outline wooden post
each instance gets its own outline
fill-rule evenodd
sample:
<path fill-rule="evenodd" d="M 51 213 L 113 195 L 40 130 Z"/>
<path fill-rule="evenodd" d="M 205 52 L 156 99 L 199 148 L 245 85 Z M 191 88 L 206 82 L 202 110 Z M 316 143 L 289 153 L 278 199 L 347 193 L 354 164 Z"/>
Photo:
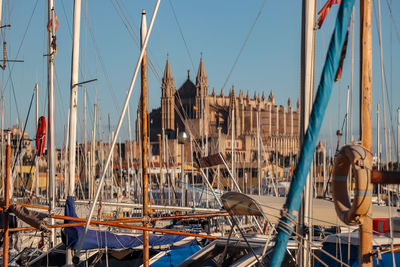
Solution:
<path fill-rule="evenodd" d="M 8 261 L 9 239 L 9 214 L 7 210 L 9 206 L 9 202 L 10 182 L 10 170 L 11 152 L 10 137 L 10 133 L 8 136 L 8 143 L 6 147 L 6 175 L 4 187 L 4 191 L 5 203 L 3 213 L 4 229 L 3 242 L 3 266 L 8 266 Z"/>
<path fill-rule="evenodd" d="M 372 0 L 361 0 L 360 3 L 360 125 L 360 137 L 362 144 L 368 151 L 372 151 L 372 47 L 371 36 L 372 22 L 371 20 Z M 372 249 L 372 212 L 370 207 L 368 214 L 360 218 L 361 222 L 360 231 L 360 247 L 359 251 L 360 259 L 360 266 L 373 266 L 372 257 L 371 253 Z M 368 168 L 372 168 L 372 155 L 368 152 L 365 163 Z M 372 190 L 372 186 L 370 182 L 367 190 Z"/>
<path fill-rule="evenodd" d="M 147 55 L 147 51 L 145 51 L 143 56 L 141 70 L 141 108 L 142 135 L 142 151 L 143 185 L 143 216 L 145 217 L 143 221 L 143 226 L 148 228 L 148 220 L 146 219 L 149 215 L 148 204 L 149 199 L 148 198 L 148 159 L 147 118 Z M 149 232 L 145 230 L 143 232 L 143 267 L 149 267 Z M 142 10 L 142 17 L 141 34 L 142 44 L 143 46 L 143 41 L 147 33 L 146 18 L 146 14 L 145 10 Z"/>

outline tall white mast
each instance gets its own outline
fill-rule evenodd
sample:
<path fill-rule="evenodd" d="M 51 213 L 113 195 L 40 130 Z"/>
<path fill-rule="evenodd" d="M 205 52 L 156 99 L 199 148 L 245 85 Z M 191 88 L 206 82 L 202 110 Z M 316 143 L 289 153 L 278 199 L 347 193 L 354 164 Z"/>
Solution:
<path fill-rule="evenodd" d="M 35 159 L 35 179 L 36 181 L 35 186 L 35 190 L 37 197 L 39 194 L 39 170 L 38 159 Z M 39 95 L 38 97 L 39 91 L 39 87 L 37 82 L 35 86 L 36 98 L 36 131 L 38 128 L 39 110 Z M 1 26 L 1 22 L 0 20 L 0 24 Z M 0 9 L 1 10 L 1 7 Z M 1 14 L 1 11 L 0 12 Z M 1 18 L 1 15 L 0 16 Z"/>
<path fill-rule="evenodd" d="M 70 84 L 71 88 L 70 101 L 69 132 L 69 148 L 68 153 L 69 165 L 68 178 L 66 181 L 67 192 L 67 196 L 75 197 L 75 176 L 76 154 L 76 129 L 77 119 L 78 97 L 78 81 L 79 59 L 79 51 L 80 29 L 81 5 L 81 0 L 75 0 L 74 3 L 73 30 L 72 56 L 71 67 L 71 80 Z M 66 255 L 66 262 L 69 266 L 72 262 L 72 250 L 68 248 Z"/>
<path fill-rule="evenodd" d="M 397 167 L 399 170 L 400 166 L 399 167 L 400 160 L 400 108 L 398 108 L 397 111 L 397 117 L 398 121 L 397 130 L 397 161 L 398 165 Z"/>
<path fill-rule="evenodd" d="M 69 145 L 69 173 L 68 184 L 68 196 L 75 196 L 75 174 L 76 152 L 76 129 L 77 119 L 78 97 L 78 81 L 79 59 L 79 51 L 80 29 L 81 5 L 81 0 L 75 0 L 74 3 L 73 30 L 72 58 L 71 67 L 71 90 L 70 101 L 69 136 L 70 140 Z"/>
<path fill-rule="evenodd" d="M 302 20 L 301 53 L 301 90 L 300 94 L 301 118 L 300 139 L 302 144 L 309 121 L 313 99 L 314 88 L 315 50 L 315 30 L 314 28 L 315 24 L 316 4 L 316 0 L 304 0 L 302 7 Z M 303 218 L 301 222 L 302 227 L 309 226 L 310 231 L 306 238 L 311 242 L 312 236 L 312 211 L 311 207 L 312 199 L 312 178 L 309 173 L 306 183 L 303 196 L 302 210 L 303 214 L 298 217 Z M 310 242 L 303 241 L 303 249 L 301 253 L 302 259 L 299 263 L 303 266 L 310 266 L 310 260 L 309 247 Z M 304 230 L 303 233 L 305 235 Z"/>
<path fill-rule="evenodd" d="M 262 170 L 261 165 L 261 155 L 260 136 L 260 113 L 258 109 L 256 119 L 257 117 L 257 163 L 258 173 L 257 171 L 258 177 L 258 195 L 261 195 L 261 174 Z M 251 177 L 250 178 L 251 180 Z"/>
<path fill-rule="evenodd" d="M 56 170 L 55 145 L 55 130 L 54 107 L 54 64 L 56 44 L 55 41 L 55 28 L 56 26 L 54 6 L 54 0 L 48 0 L 47 4 L 48 18 L 48 22 L 51 22 L 51 27 L 48 32 L 48 132 L 47 150 L 48 156 L 48 162 L 49 184 L 49 214 L 53 213 L 55 208 L 55 174 Z M 51 234 L 50 247 L 53 247 L 55 244 L 55 231 L 52 227 Z M 51 219 L 51 224 L 54 224 L 54 219 Z"/>

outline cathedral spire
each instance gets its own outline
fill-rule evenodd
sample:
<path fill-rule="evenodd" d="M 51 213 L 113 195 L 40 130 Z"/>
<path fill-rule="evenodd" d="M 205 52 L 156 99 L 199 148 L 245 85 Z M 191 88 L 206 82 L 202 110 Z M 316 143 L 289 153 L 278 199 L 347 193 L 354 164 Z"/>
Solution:
<path fill-rule="evenodd" d="M 200 84 L 201 81 L 206 82 L 207 80 L 207 78 L 204 65 L 203 60 L 203 58 L 201 57 L 199 66 L 198 71 L 196 78 L 196 83 L 199 84 Z"/>
<path fill-rule="evenodd" d="M 274 96 L 272 92 L 272 91 L 271 89 L 269 96 L 268 101 L 272 103 L 273 104 L 275 104 L 275 101 Z"/>
<path fill-rule="evenodd" d="M 200 88 L 202 91 L 204 96 L 208 95 L 208 80 L 206 74 L 202 56 L 201 57 L 200 62 L 196 78 L 196 81 L 197 95 L 200 95 Z"/>
<path fill-rule="evenodd" d="M 166 64 L 163 77 L 163 82 L 167 82 L 169 80 L 173 80 L 172 72 L 170 66 L 168 57 L 166 63 Z"/>
<path fill-rule="evenodd" d="M 170 96 L 174 94 L 174 80 L 169 62 L 169 60 L 167 57 L 166 65 L 164 70 L 164 74 L 162 80 L 162 96 L 165 97 Z"/>

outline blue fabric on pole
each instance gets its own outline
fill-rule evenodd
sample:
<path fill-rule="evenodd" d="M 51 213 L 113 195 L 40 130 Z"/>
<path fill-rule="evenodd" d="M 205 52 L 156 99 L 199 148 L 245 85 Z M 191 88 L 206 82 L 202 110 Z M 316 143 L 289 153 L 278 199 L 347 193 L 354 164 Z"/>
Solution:
<path fill-rule="evenodd" d="M 142 235 L 138 236 L 116 234 L 109 231 L 98 231 L 89 229 L 83 245 L 82 249 L 87 250 L 87 249 L 104 248 L 106 247 L 112 249 L 134 248 L 142 246 L 143 240 Z M 80 239 L 82 237 L 84 230 L 84 226 L 79 226 L 75 227 L 68 227 L 64 229 L 66 236 L 66 244 L 68 248 L 77 249 L 79 245 Z M 169 245 L 174 246 L 174 244 L 186 238 L 186 236 L 176 235 L 149 235 L 149 246 L 160 246 Z M 65 206 L 65 216 L 78 217 L 75 210 L 75 205 L 74 198 L 68 195 Z M 65 220 L 65 223 L 73 223 L 73 221 Z M 195 238 L 187 240 L 190 242 Z"/>
<path fill-rule="evenodd" d="M 334 80 L 339 64 L 342 49 L 347 31 L 348 24 L 350 20 L 355 0 L 343 0 L 339 8 L 334 31 L 331 39 L 316 96 L 310 117 L 306 134 L 302 145 L 298 164 L 295 170 L 288 195 L 285 205 L 289 215 L 298 212 L 301 201 L 301 195 L 303 191 L 314 153 L 320 130 L 331 93 Z M 281 266 L 286 250 L 288 240 L 291 233 L 290 229 L 283 230 L 278 227 L 278 236 L 271 261 L 271 266 L 276 267 Z M 282 217 L 281 226 L 284 227 L 291 222 L 287 218 Z"/>

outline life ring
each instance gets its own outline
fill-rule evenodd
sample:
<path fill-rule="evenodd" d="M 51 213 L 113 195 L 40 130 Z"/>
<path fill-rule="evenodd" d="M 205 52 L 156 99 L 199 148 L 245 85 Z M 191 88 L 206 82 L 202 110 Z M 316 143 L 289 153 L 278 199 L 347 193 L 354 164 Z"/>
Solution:
<path fill-rule="evenodd" d="M 350 144 L 342 147 L 335 157 L 332 184 L 332 193 L 334 201 L 336 213 L 341 220 L 348 225 L 360 224 L 360 216 L 366 215 L 371 208 L 372 186 L 370 179 L 370 174 L 371 166 L 367 166 L 367 161 L 365 160 L 368 152 L 364 147 L 358 144 Z M 351 204 L 348 192 L 348 175 L 351 165 L 355 182 L 354 198 Z"/>
<path fill-rule="evenodd" d="M 44 150 L 46 138 L 46 118 L 43 116 L 41 116 L 38 121 L 38 126 L 36 134 L 36 140 L 37 156 L 42 156 Z"/>

